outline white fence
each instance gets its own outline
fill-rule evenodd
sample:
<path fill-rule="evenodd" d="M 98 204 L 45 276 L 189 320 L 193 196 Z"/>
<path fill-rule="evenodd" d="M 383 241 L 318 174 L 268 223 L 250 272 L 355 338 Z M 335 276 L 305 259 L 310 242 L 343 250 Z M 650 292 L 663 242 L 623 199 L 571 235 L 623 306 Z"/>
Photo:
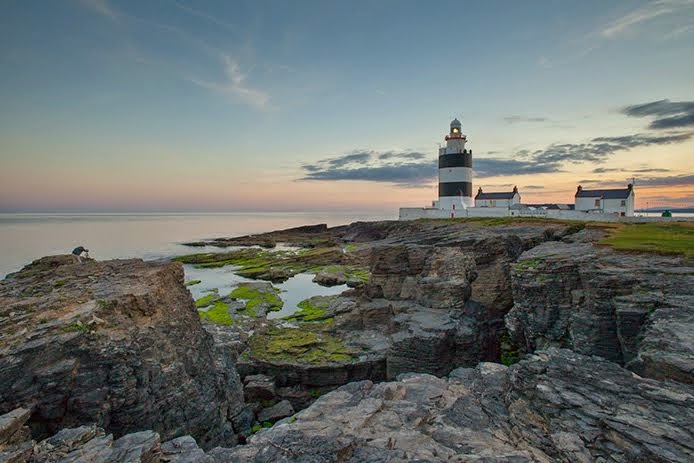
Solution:
<path fill-rule="evenodd" d="M 541 210 L 498 208 L 474 208 L 454 210 L 446 210 L 430 208 L 399 208 L 399 220 L 434 219 L 480 217 L 530 217 L 569 220 L 607 222 L 645 223 L 650 222 L 663 222 L 694 221 L 694 217 L 622 217 L 617 214 L 593 213 L 569 210 Z"/>

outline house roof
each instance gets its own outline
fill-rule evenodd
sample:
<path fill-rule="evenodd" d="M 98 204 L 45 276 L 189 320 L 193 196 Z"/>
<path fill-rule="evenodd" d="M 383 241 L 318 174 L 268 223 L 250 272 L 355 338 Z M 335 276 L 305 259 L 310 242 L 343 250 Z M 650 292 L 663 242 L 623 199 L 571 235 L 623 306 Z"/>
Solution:
<path fill-rule="evenodd" d="M 475 197 L 475 199 L 487 200 L 492 199 L 510 199 L 517 193 L 512 191 L 513 192 L 491 192 L 487 193 L 483 192 L 479 192 Z"/>
<path fill-rule="evenodd" d="M 582 197 L 610 199 L 627 199 L 632 192 L 632 188 L 627 188 L 623 189 L 611 189 L 589 190 L 582 189 L 576 192 L 575 197 L 581 198 Z"/>

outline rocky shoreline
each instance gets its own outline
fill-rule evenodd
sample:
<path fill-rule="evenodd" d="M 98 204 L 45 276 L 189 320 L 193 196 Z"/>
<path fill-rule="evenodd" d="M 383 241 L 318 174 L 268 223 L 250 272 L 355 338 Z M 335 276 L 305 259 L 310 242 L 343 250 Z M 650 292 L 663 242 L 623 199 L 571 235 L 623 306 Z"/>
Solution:
<path fill-rule="evenodd" d="M 212 268 L 227 266 L 259 283 L 245 283 L 228 295 L 214 294 L 196 303 L 186 289 L 180 262 L 146 262 L 136 259 L 73 264 L 68 255 L 39 259 L 0 283 L 0 462 L 49 461 L 157 462 L 314 461 L 582 461 L 691 461 L 694 456 L 694 374 L 694 268 L 687 256 L 617 252 L 599 244 L 609 230 L 569 222 L 537 220 L 433 221 L 356 223 L 343 227 L 309 226 L 251 236 L 189 243 L 192 247 L 213 245 L 224 252 L 187 255 L 174 260 Z M 272 284 L 308 271 L 321 284 L 349 284 L 352 288 L 339 295 L 306 299 L 297 313 L 281 318 L 267 318 L 282 305 Z M 298 250 L 272 249 L 287 244 Z"/>

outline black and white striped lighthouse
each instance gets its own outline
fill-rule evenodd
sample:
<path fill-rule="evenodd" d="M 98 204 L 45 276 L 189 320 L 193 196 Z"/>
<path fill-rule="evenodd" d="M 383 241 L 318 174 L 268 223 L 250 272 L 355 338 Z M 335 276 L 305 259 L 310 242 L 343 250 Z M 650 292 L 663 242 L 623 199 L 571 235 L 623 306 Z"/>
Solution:
<path fill-rule="evenodd" d="M 439 148 L 439 197 L 438 208 L 446 210 L 464 209 L 474 207 L 474 201 L 472 195 L 472 150 L 465 150 L 466 136 L 462 134 L 460 121 L 456 118 L 450 123 L 450 132 L 445 138 L 447 146 Z"/>

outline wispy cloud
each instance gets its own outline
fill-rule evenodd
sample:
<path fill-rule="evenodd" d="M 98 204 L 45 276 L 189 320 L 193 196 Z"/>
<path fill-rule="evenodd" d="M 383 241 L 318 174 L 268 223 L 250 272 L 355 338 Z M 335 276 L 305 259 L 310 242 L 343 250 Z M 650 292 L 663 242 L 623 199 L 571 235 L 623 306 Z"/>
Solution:
<path fill-rule="evenodd" d="M 679 175 L 663 176 L 636 177 L 636 186 L 641 187 L 662 187 L 685 186 L 694 186 L 694 174 L 688 173 Z M 618 186 L 624 186 L 625 181 L 608 181 L 597 179 L 583 179 L 578 182 L 581 183 L 600 183 L 600 185 L 605 187 Z"/>
<path fill-rule="evenodd" d="M 607 24 L 599 31 L 599 35 L 605 38 L 613 38 L 622 34 L 637 25 L 645 22 L 662 15 L 671 13 L 673 9 L 670 5 L 671 2 L 664 2 L 660 1 L 650 3 L 646 6 L 637 9 Z"/>
<path fill-rule="evenodd" d="M 115 9 L 105 0 L 78 0 L 83 6 L 97 13 L 109 18 L 114 21 L 118 21 L 119 16 Z"/>
<path fill-rule="evenodd" d="M 237 32 L 237 27 L 234 25 L 217 17 L 205 12 L 191 7 L 180 2 L 174 0 L 174 4 L 180 9 L 192 15 L 203 19 L 211 23 L 232 31 Z"/>
<path fill-rule="evenodd" d="M 222 82 L 211 82 L 198 79 L 189 79 L 192 83 L 226 97 L 235 102 L 246 104 L 250 105 L 258 109 L 265 110 L 269 108 L 270 95 L 266 92 L 256 88 L 251 87 L 247 82 L 247 74 L 243 73 L 238 62 L 228 55 L 222 54 L 221 59 L 224 69 L 226 80 Z"/>
<path fill-rule="evenodd" d="M 544 117 L 535 117 L 516 115 L 512 115 L 504 117 L 504 121 L 508 124 L 524 123 L 543 122 L 549 121 Z"/>
<path fill-rule="evenodd" d="M 677 28 L 666 34 L 661 38 L 664 40 L 668 40 L 675 39 L 690 32 L 690 31 L 694 31 L 694 25 L 690 24 Z"/>

